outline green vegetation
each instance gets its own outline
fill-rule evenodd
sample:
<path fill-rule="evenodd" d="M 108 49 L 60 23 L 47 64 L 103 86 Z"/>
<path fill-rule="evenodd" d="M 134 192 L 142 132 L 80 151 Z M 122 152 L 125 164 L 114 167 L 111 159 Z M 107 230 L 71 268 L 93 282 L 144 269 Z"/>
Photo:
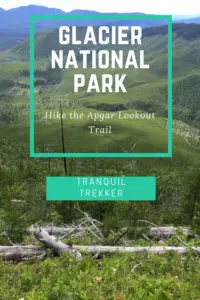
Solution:
<path fill-rule="evenodd" d="M 78 203 L 66 202 L 47 202 L 45 193 L 46 183 L 46 176 L 157 176 L 157 199 L 154 203 L 145 202 L 117 201 L 101 202 L 80 202 L 80 208 L 102 223 L 102 230 L 108 241 L 112 242 L 112 232 L 129 226 L 128 241 L 133 245 L 149 245 L 149 241 L 137 235 L 138 220 L 147 220 L 159 226 L 189 226 L 195 234 L 199 234 L 200 218 L 200 157 L 199 153 L 200 103 L 199 91 L 200 75 L 199 69 L 200 63 L 198 34 L 200 25 L 174 25 L 173 48 L 173 158 L 165 159 L 67 159 L 67 175 L 63 166 L 63 159 L 34 159 L 29 157 L 29 64 L 28 60 L 29 40 L 0 55 L 0 217 L 0 233 L 6 232 L 12 242 L 24 245 L 32 243 L 25 229 L 32 224 L 44 225 L 53 223 L 55 227 L 64 224 L 75 223 L 82 217 L 76 208 Z M 45 120 L 43 116 L 51 111 L 60 111 L 60 103 L 65 114 L 75 111 L 86 115 L 90 113 L 136 113 L 155 113 L 156 119 L 134 120 L 120 120 L 116 117 L 109 121 L 97 122 L 95 126 L 112 125 L 113 131 L 112 137 L 95 135 L 88 137 L 88 127 L 92 121 L 85 119 L 64 121 L 64 134 L 66 151 L 71 152 L 126 152 L 167 152 L 167 44 L 166 27 L 146 29 L 143 47 L 146 51 L 146 59 L 150 66 L 150 70 L 128 69 L 125 85 L 127 89 L 127 94 L 106 94 L 88 93 L 84 87 L 77 94 L 73 93 L 73 77 L 76 71 L 72 69 L 65 71 L 50 69 L 49 51 L 55 42 L 56 32 L 41 32 L 36 38 L 35 89 L 35 147 L 37 152 L 62 152 L 60 120 Z M 107 256 L 100 260 L 94 260 L 84 252 L 82 262 L 77 263 L 68 255 L 43 261 L 23 262 L 17 265 L 0 262 L 1 275 L 0 282 L 0 299 L 7 300 L 22 299 L 26 300 L 87 299 L 108 300 L 143 299 L 156 300 L 173 299 L 198 300 L 200 295 L 199 274 L 199 258 L 196 252 L 189 252 L 185 257 L 169 251 L 166 255 L 128 254 Z M 182 241 L 190 247 L 199 245 L 199 239 L 181 236 Z M 175 236 L 164 242 L 174 246 L 183 244 Z M 3 234 L 0 238 L 0 245 L 9 245 L 8 239 Z M 81 244 L 93 243 L 88 238 L 75 241 Z M 83 71 L 87 80 L 93 71 L 89 68 Z M 107 73 L 116 73 L 119 71 L 108 69 Z M 153 245 L 160 245 L 159 241 L 154 241 Z M 134 150 L 130 148 L 139 141 Z M 102 72 L 97 70 L 98 79 Z M 13 202 L 14 198 L 23 202 Z"/>
<path fill-rule="evenodd" d="M 0 287 L 1 296 L 3 300 L 18 299 L 23 298 L 29 300 L 58 300 L 65 299 L 82 300 L 86 299 L 97 300 L 159 300 L 164 299 L 175 300 L 190 300 L 199 299 L 200 286 L 199 285 L 199 259 L 193 255 L 189 254 L 183 258 L 172 252 L 163 256 L 153 255 L 149 257 L 144 253 L 142 257 L 137 255 L 125 256 L 115 255 L 111 258 L 106 258 L 101 261 L 94 261 L 88 257 L 84 259 L 81 263 L 78 263 L 67 255 L 53 261 L 49 259 L 44 262 L 40 262 L 29 264 L 24 263 L 16 266 L 10 265 L 6 265 L 2 262 L 0 263 L 1 269 L 1 278 L 2 284 Z"/>

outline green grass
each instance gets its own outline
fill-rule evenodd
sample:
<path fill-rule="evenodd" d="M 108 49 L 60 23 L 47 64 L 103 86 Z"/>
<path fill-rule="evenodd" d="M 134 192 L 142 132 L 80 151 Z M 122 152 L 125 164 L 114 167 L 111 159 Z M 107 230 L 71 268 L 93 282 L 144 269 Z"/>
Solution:
<path fill-rule="evenodd" d="M 1 284 L 0 289 L 2 300 L 19 299 L 23 298 L 29 300 L 59 300 L 63 299 L 84 300 L 154 300 L 168 299 L 187 300 L 193 300 L 198 298 L 200 292 L 199 279 L 199 261 L 198 257 L 190 253 L 183 258 L 178 253 L 170 252 L 164 255 L 154 255 L 140 254 L 122 255 L 118 254 L 101 260 L 94 260 L 86 255 L 82 262 L 77 262 L 69 254 L 53 260 L 48 259 L 43 262 L 36 262 L 24 263 L 14 266 L 1 262 Z"/>

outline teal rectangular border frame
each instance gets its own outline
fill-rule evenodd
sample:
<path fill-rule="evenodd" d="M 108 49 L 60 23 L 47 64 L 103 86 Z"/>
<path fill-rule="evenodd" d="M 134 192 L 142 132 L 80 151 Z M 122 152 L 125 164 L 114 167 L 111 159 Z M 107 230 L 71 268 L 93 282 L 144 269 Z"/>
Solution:
<path fill-rule="evenodd" d="M 116 157 L 121 158 L 172 158 L 172 15 L 139 15 L 127 14 L 122 17 L 120 13 L 118 14 L 110 14 L 88 15 L 35 15 L 30 18 L 30 157 L 37 158 L 51 158 L 74 157 L 80 158 L 93 157 L 97 157 L 112 158 Z M 34 135 L 34 112 L 35 108 L 34 93 L 34 68 L 35 62 L 34 53 L 35 39 L 34 24 L 36 20 L 67 20 L 65 19 L 74 20 L 78 19 L 80 20 L 97 19 L 132 20 L 130 19 L 141 20 L 161 20 L 166 19 L 168 22 L 168 152 L 166 153 L 36 153 L 34 149 L 35 138 Z"/>

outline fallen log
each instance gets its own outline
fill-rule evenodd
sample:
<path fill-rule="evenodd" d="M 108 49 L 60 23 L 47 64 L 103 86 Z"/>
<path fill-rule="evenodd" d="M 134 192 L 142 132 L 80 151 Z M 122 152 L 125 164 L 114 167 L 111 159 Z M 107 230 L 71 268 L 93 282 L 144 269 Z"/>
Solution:
<path fill-rule="evenodd" d="M 29 259 L 34 257 L 35 258 L 41 257 L 43 259 L 46 255 L 46 249 L 50 249 L 52 250 L 54 255 L 59 255 L 62 253 L 69 252 L 73 253 L 76 259 L 80 260 L 82 259 L 82 255 L 75 249 L 71 246 L 64 243 L 59 240 L 54 236 L 49 234 L 46 230 L 38 229 L 34 234 L 35 237 L 38 241 L 43 243 L 44 247 L 38 246 L 20 246 L 16 245 L 10 246 L 0 246 L 0 256 L 2 256 L 4 260 L 11 261 L 15 261 L 20 262 L 18 261 Z"/>
<path fill-rule="evenodd" d="M 79 251 L 83 251 L 94 255 L 96 254 L 119 253 L 140 253 L 145 252 L 157 254 L 163 254 L 167 252 L 168 251 L 174 251 L 180 254 L 184 254 L 188 252 L 187 251 L 191 249 L 195 251 L 200 253 L 200 247 L 192 247 L 190 248 L 186 247 L 164 246 L 147 246 L 143 247 L 139 246 L 130 247 L 106 246 L 82 246 L 76 245 L 78 246 L 73 246 L 74 250 Z M 42 255 L 46 252 L 45 251 L 44 247 L 40 246 L 0 246 L 0 256 L 6 258 L 12 258 L 12 254 L 13 255 L 19 254 L 21 258 L 29 258 Z"/>
<path fill-rule="evenodd" d="M 44 247 L 39 246 L 35 246 L 29 245 L 31 246 L 0 246 L 0 255 L 4 260 L 11 261 L 20 261 L 24 259 L 29 259 L 29 258 L 41 256 L 46 255 L 46 251 Z"/>
<path fill-rule="evenodd" d="M 54 236 L 49 234 L 50 233 L 46 231 L 40 228 L 33 234 L 38 241 L 43 243 L 45 247 L 50 249 L 53 250 L 53 253 L 59 255 L 62 253 L 69 252 L 73 252 L 76 258 L 80 260 L 82 257 L 80 253 L 71 246 L 66 244 L 59 240 Z"/>
<path fill-rule="evenodd" d="M 165 238 L 170 237 L 174 235 L 177 235 L 179 230 L 181 229 L 183 235 L 188 236 L 192 234 L 191 231 L 192 230 L 188 228 L 177 228 L 172 226 L 170 227 L 151 227 L 149 231 L 148 236 L 152 238 Z"/>
<path fill-rule="evenodd" d="M 188 236 L 192 235 L 191 229 L 187 228 L 181 228 L 183 227 L 178 228 L 173 226 L 169 227 L 161 226 L 163 227 L 151 227 L 147 233 L 147 235 L 151 238 L 165 238 L 170 237 L 177 234 L 180 229 L 182 230 L 183 235 Z M 43 226 L 45 227 L 41 227 L 41 229 L 51 233 L 56 236 L 61 235 L 67 235 L 72 233 L 74 234 L 78 233 L 82 233 L 83 235 L 88 232 L 88 229 L 84 227 L 59 227 Z M 34 233 L 38 230 L 32 226 L 28 228 L 28 232 L 33 233 Z M 123 227 L 122 231 L 128 229 L 124 228 Z M 138 228 L 139 231 L 142 228 Z"/>
<path fill-rule="evenodd" d="M 97 254 L 116 253 L 129 253 L 144 252 L 162 254 L 167 252 L 168 251 L 174 251 L 179 253 L 180 254 L 184 254 L 190 249 L 200 252 L 200 247 L 190 247 L 192 248 L 185 247 L 165 246 L 148 246 L 144 247 L 138 246 L 132 247 L 128 247 L 108 246 L 81 246 L 77 245 L 79 246 L 74 246 L 74 248 L 80 251 L 85 251 L 94 255 Z"/>
<path fill-rule="evenodd" d="M 73 233 L 85 233 L 86 229 L 87 228 L 81 227 L 56 227 L 46 226 L 42 226 L 41 229 L 47 231 L 47 232 L 51 232 L 52 234 L 57 236 L 59 235 L 63 235 L 70 234 L 73 230 Z M 27 231 L 30 233 L 33 233 L 37 232 L 38 229 L 32 226 L 30 227 L 29 227 Z"/>

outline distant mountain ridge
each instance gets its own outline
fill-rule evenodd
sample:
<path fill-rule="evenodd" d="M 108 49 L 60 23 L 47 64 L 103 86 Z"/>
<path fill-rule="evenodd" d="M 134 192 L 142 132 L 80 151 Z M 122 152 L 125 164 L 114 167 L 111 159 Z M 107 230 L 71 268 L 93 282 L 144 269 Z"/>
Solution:
<path fill-rule="evenodd" d="M 8 49 L 13 47 L 24 40 L 29 37 L 29 27 L 30 17 L 33 15 L 71 15 L 78 14 L 89 15 L 96 15 L 103 14 L 100 12 L 87 10 L 83 10 L 77 9 L 70 12 L 66 12 L 56 8 L 49 8 L 44 6 L 31 5 L 27 6 L 24 6 L 7 10 L 0 8 L 0 51 Z M 167 20 L 123 20 L 115 21 L 108 18 L 107 20 L 95 20 L 97 19 L 89 20 L 37 20 L 35 23 L 35 31 L 38 32 L 46 30 L 52 30 L 62 25 L 77 26 L 94 26 L 107 25 L 126 26 L 137 25 L 143 27 L 143 28 L 167 25 Z M 174 20 L 173 23 L 195 23 L 200 24 L 200 17 L 190 19 Z M 133 14 L 138 14 L 145 15 L 144 13 L 138 12 L 132 13 L 118 13 L 122 15 Z M 109 16 L 116 13 L 115 12 L 107 14 Z"/>
<path fill-rule="evenodd" d="M 21 30 L 28 31 L 30 17 L 33 15 L 60 15 L 85 14 L 83 15 L 89 14 L 96 15 L 103 14 L 100 12 L 87 10 L 83 10 L 77 9 L 70 12 L 66 12 L 60 9 L 54 8 L 49 8 L 44 6 L 32 5 L 27 6 L 23 6 L 7 10 L 0 8 L 0 30 L 6 28 L 7 30 L 14 26 L 16 31 L 17 27 Z M 46 29 L 55 29 L 59 22 L 54 22 L 48 21 L 42 22 L 37 22 L 36 26 L 36 30 L 40 31 Z M 141 20 L 140 22 L 141 26 L 148 27 L 154 25 L 158 26 L 163 25 L 167 22 L 163 20 Z M 190 23 L 200 23 L 200 17 L 195 17 L 193 18 L 177 20 L 177 19 L 173 22 Z M 76 20 L 76 25 L 89 25 L 92 23 L 95 25 L 97 23 L 94 19 L 92 22 L 90 21 L 85 20 L 85 22 Z M 130 25 L 131 23 L 135 23 L 134 20 L 128 20 L 126 21 L 122 21 L 123 25 Z M 145 15 L 144 13 L 138 12 L 134 12 L 130 13 L 120 13 L 121 15 L 134 14 L 138 14 Z M 114 13 L 109 13 L 109 15 L 116 14 L 116 12 L 112 12 Z M 106 22 L 101 21 L 102 24 Z"/>
<path fill-rule="evenodd" d="M 44 6 L 30 5 L 28 6 L 24 6 L 7 10 L 0 10 L 0 29 L 7 29 L 13 30 L 13 27 L 15 27 L 15 31 L 18 28 L 25 31 L 29 30 L 29 23 L 31 15 L 76 15 L 74 14 L 81 15 L 79 14 L 86 15 L 97 15 L 102 14 L 101 12 L 86 10 L 81 10 L 77 9 L 67 13 L 59 9 L 46 7 Z M 96 25 L 114 23 L 118 23 L 108 18 L 108 20 L 69 20 L 63 21 L 65 20 L 53 20 L 37 21 L 35 25 L 35 30 L 38 31 L 50 29 L 54 29 L 57 27 L 66 23 L 70 25 L 84 26 L 91 25 Z M 148 27 L 154 25 L 162 25 L 164 24 L 163 20 L 141 20 L 137 22 L 139 22 L 142 27 Z M 123 22 L 124 25 L 128 25 L 136 21 L 128 20 Z M 127 14 L 138 14 L 145 15 L 145 14 L 138 12 L 129 13 Z M 107 14 L 109 16 L 115 14 L 115 12 Z M 127 13 L 119 13 L 126 16 Z"/>
<path fill-rule="evenodd" d="M 196 24 L 200 24 L 200 17 L 196 17 L 196 18 L 182 19 L 177 21 L 180 22 L 187 24 L 195 23 Z"/>

